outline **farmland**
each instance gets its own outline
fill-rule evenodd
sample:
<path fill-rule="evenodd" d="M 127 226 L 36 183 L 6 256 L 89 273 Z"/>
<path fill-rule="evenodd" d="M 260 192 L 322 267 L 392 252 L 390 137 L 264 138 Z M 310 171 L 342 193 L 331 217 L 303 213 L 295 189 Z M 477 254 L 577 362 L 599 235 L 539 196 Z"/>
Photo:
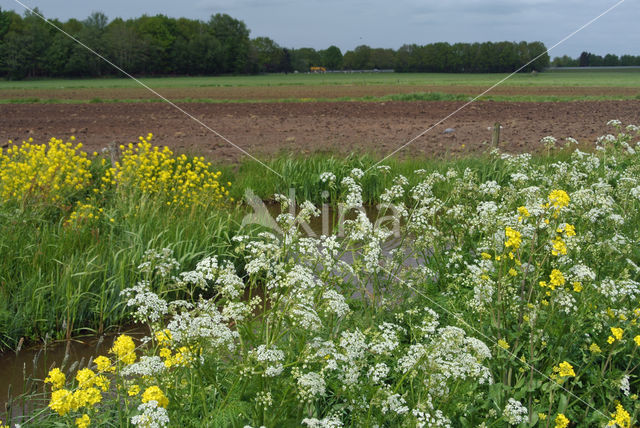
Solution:
<path fill-rule="evenodd" d="M 640 222 L 640 80 L 631 72 L 517 74 L 489 97 L 468 106 L 396 155 L 378 164 L 383 157 L 451 113 L 506 75 L 357 74 L 145 79 L 149 85 L 268 165 L 270 172 L 169 105 L 158 101 L 126 79 L 0 82 L 0 140 L 14 140 L 0 151 L 0 327 L 0 347 L 10 350 L 44 340 L 71 343 L 88 335 L 109 341 L 90 361 L 54 361 L 27 375 L 25 391 L 0 419 L 29 426 L 151 426 L 330 426 L 630 426 L 640 412 L 638 393 Z M 273 202 L 268 212 L 283 211 L 271 224 L 243 222 L 260 201 Z M 314 218 L 343 227 L 320 237 L 303 227 Z M 150 336 L 143 344 L 120 332 L 136 321 Z M 489 145 L 493 123 L 503 124 L 499 147 Z M 121 145 L 117 153 L 102 151 L 114 140 Z M 253 190 L 258 200 L 244 200 L 246 189 Z"/>
<path fill-rule="evenodd" d="M 269 157 L 287 150 L 299 153 L 321 152 L 386 154 L 432 125 L 508 75 L 472 75 L 372 73 L 365 74 L 289 75 L 142 79 L 144 82 L 244 148 L 257 155 Z M 538 149 L 540 136 L 550 134 L 587 141 L 597 138 L 599 126 L 613 116 L 629 123 L 637 119 L 640 89 L 639 72 L 561 72 L 514 76 L 493 90 L 479 102 L 460 112 L 410 147 L 406 154 L 428 155 L 469 154 L 482 152 L 491 136 L 487 128 L 499 121 L 503 126 L 502 139 L 505 148 L 520 152 Z M 227 162 L 238 162 L 242 154 L 129 79 L 93 79 L 14 82 L 0 82 L 0 139 L 19 141 L 31 137 L 43 141 L 55 136 L 76 134 L 89 150 L 99 150 L 112 141 L 125 142 L 136 138 L 140 132 L 154 131 L 157 142 L 182 151 L 201 154 Z M 452 135 L 441 135 L 446 126 L 456 130 Z"/>

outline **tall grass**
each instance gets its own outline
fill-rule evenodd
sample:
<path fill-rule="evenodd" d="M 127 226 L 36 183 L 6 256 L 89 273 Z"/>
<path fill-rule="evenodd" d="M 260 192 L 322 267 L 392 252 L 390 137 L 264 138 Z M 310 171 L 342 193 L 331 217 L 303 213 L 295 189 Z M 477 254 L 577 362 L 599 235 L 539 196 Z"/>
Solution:
<path fill-rule="evenodd" d="M 33 340 L 48 334 L 56 340 L 88 333 L 100 333 L 124 321 L 125 314 L 119 292 L 134 283 L 136 279 L 132 274 L 146 249 L 170 247 L 180 262 L 188 264 L 206 255 L 226 255 L 230 237 L 237 228 L 235 211 L 195 210 L 185 213 L 177 213 L 151 201 L 136 204 L 132 200 L 130 205 L 118 204 L 111 207 L 110 215 L 118 221 L 80 229 L 67 227 L 62 219 L 54 222 L 42 216 L 0 211 L 0 250 L 4 256 L 0 260 L 0 348 L 13 347 L 21 337 Z"/>
<path fill-rule="evenodd" d="M 289 196 L 290 189 L 294 189 L 296 198 L 300 201 L 309 200 L 317 204 L 337 202 L 334 195 L 324 198 L 322 192 L 328 187 L 320 181 L 320 174 L 330 171 L 335 174 L 338 184 L 354 168 L 359 168 L 364 171 L 378 167 L 379 158 L 369 154 L 341 157 L 324 153 L 319 153 L 308 156 L 282 155 L 265 163 L 282 177 L 267 170 L 257 161 L 247 160 L 235 168 L 228 166 L 222 168 L 226 177 L 230 177 L 234 185 L 231 190 L 232 194 L 237 201 L 243 198 L 245 189 L 251 189 L 256 195 L 264 200 L 271 200 L 276 192 Z M 444 174 L 451 169 L 461 172 L 468 168 L 473 170 L 479 175 L 479 179 L 496 181 L 503 185 L 508 179 L 504 162 L 487 154 L 446 159 L 420 158 L 415 157 L 407 159 L 390 158 L 380 163 L 380 166 L 389 166 L 389 171 L 383 174 L 365 174 L 361 182 L 363 202 L 369 205 L 378 204 L 381 193 L 391 185 L 395 176 L 400 174 L 406 177 L 411 184 L 416 184 L 422 177 L 415 172 L 423 169 L 426 173 L 437 172 Z M 541 155 L 534 156 L 531 161 L 535 164 L 544 165 L 567 159 L 570 154 L 563 152 L 555 152 L 552 157 Z"/>

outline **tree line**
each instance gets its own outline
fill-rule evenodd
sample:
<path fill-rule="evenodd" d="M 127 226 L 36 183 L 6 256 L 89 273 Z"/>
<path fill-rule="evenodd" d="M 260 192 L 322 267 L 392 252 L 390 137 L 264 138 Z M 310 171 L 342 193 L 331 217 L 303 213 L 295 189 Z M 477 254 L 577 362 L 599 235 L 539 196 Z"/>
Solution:
<path fill-rule="evenodd" d="M 52 18 L 53 23 L 129 73 L 137 75 L 200 75 L 305 72 L 316 65 L 331 70 L 390 69 L 400 72 L 468 72 L 477 73 L 514 71 L 535 59 L 523 71 L 542 70 L 550 64 L 544 43 L 539 42 L 436 43 L 424 45 L 405 45 L 397 50 L 370 47 L 363 45 L 344 53 L 335 45 L 322 50 L 310 48 L 289 49 L 280 46 L 268 37 L 250 38 L 250 32 L 245 23 L 226 14 L 214 14 L 206 21 L 183 18 L 173 18 L 161 15 L 109 20 L 105 14 L 96 11 L 83 21 L 73 18 L 63 22 Z M 117 70 L 42 20 L 34 13 L 27 12 L 22 16 L 13 11 L 0 10 L 0 77 L 15 79 L 45 77 L 95 77 L 117 75 Z"/>
<path fill-rule="evenodd" d="M 614 54 L 607 54 L 604 56 L 597 55 L 584 50 L 578 58 L 573 58 L 567 55 L 554 58 L 550 65 L 557 67 L 585 67 L 614 66 L 640 66 L 640 56 L 626 55 L 619 56 Z"/>

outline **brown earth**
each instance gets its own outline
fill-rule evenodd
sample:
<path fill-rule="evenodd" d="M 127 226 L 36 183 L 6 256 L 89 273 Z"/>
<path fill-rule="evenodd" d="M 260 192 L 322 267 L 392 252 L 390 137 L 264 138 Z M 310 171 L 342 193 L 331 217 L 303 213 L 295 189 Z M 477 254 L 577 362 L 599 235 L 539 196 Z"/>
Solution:
<path fill-rule="evenodd" d="M 253 155 L 262 158 L 281 153 L 305 154 L 320 151 L 387 154 L 404 144 L 462 106 L 463 102 L 319 102 L 307 103 L 179 104 L 183 109 Z M 155 143 L 182 151 L 201 154 L 223 162 L 236 161 L 245 156 L 240 151 L 170 105 L 159 103 L 115 103 L 111 104 L 0 104 L 0 141 L 13 140 L 18 142 L 31 137 L 37 142 L 44 142 L 53 137 L 65 138 L 73 134 L 85 144 L 86 151 L 100 150 L 113 140 L 124 143 L 136 140 L 138 136 L 152 131 Z M 604 126 L 609 119 L 618 119 L 626 123 L 640 124 L 640 100 L 547 103 L 479 102 L 469 105 L 409 145 L 398 156 L 428 156 L 479 152 L 487 149 L 483 141 L 491 140 L 491 132 L 487 129 L 497 121 L 503 125 L 501 147 L 515 152 L 539 150 L 539 139 L 550 134 L 558 138 L 574 137 L 584 144 L 591 144 L 598 135 L 613 131 Z M 454 128 L 454 133 L 444 133 L 444 128 Z"/>
<path fill-rule="evenodd" d="M 328 85 L 324 86 L 298 85 L 274 86 L 157 88 L 158 92 L 166 98 L 175 100 L 196 99 L 229 100 L 255 100 L 300 99 L 308 98 L 316 99 L 376 97 L 389 95 L 431 92 L 476 96 L 486 91 L 488 87 L 451 85 L 434 86 L 406 85 L 356 85 Z M 20 99 L 29 98 L 71 100 L 90 100 L 98 98 L 103 100 L 152 99 L 157 97 L 145 88 L 84 88 L 68 89 L 8 89 L 0 90 L 0 99 Z M 632 97 L 640 95 L 640 88 L 626 87 L 615 87 L 511 86 L 502 85 L 492 89 L 488 95 L 507 96 L 609 96 Z"/>

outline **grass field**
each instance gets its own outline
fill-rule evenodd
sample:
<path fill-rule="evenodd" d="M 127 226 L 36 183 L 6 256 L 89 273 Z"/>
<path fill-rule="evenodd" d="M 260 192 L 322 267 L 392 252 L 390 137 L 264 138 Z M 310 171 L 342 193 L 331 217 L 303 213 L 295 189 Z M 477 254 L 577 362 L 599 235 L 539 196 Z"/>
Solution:
<path fill-rule="evenodd" d="M 302 102 L 325 101 L 399 101 L 465 100 L 475 96 L 509 76 L 508 74 L 457 74 L 349 73 L 330 73 L 326 74 L 304 74 L 245 76 L 140 78 L 140 81 L 175 102 Z M 548 72 L 536 74 L 517 74 L 508 78 L 481 99 L 498 101 L 536 102 L 588 100 L 616 100 L 637 99 L 640 95 L 640 71 L 620 71 Z M 105 102 L 160 102 L 160 99 L 131 79 L 121 78 L 75 79 L 15 81 L 0 81 L 0 103 L 72 103 Z"/>
<path fill-rule="evenodd" d="M 509 74 L 457 74 L 435 73 L 329 73 L 327 74 L 281 74 L 250 76 L 188 77 L 173 77 L 139 78 L 142 83 L 154 88 L 219 87 L 313 85 L 374 85 L 445 86 L 490 86 L 505 78 Z M 640 87 L 640 71 L 636 70 L 624 71 L 577 71 L 545 72 L 534 75 L 521 73 L 511 77 L 502 84 L 508 86 L 555 86 L 618 87 Z M 106 78 L 104 79 L 58 79 L 14 81 L 0 81 L 0 90 L 11 89 L 68 89 L 91 88 L 136 88 L 139 84 L 129 78 Z"/>

